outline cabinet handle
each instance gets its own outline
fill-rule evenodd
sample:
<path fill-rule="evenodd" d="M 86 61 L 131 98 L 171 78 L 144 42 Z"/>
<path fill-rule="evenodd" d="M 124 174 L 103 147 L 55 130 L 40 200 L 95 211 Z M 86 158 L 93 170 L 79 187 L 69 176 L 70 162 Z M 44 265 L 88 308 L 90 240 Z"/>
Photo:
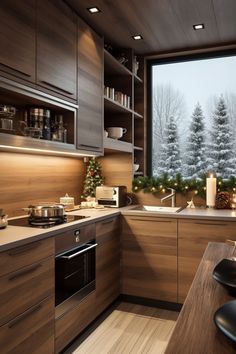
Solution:
<path fill-rule="evenodd" d="M 69 91 L 63 89 L 59 87 L 48 82 L 43 80 L 44 81 L 40 81 L 41 83 L 46 84 L 46 85 L 51 87 L 52 88 L 60 91 L 64 93 L 69 95 L 73 95 L 74 94 Z"/>
<path fill-rule="evenodd" d="M 150 220 L 153 222 L 169 223 L 173 223 L 172 222 L 171 220 Z M 130 220 L 137 221 L 150 221 L 149 219 L 143 218 L 144 219 L 140 218 L 130 218 Z"/>
<path fill-rule="evenodd" d="M 205 225 L 216 226 L 226 226 L 226 224 L 220 223 L 214 224 L 216 223 L 209 223 L 199 222 L 195 222 L 195 224 Z"/>
<path fill-rule="evenodd" d="M 4 67 L 8 68 L 17 72 L 27 77 L 31 77 L 31 75 L 24 72 L 20 70 L 14 68 L 8 65 L 2 64 Z"/>
<path fill-rule="evenodd" d="M 90 148 L 94 148 L 99 149 L 102 147 L 98 146 L 85 144 L 80 144 L 78 145 Z"/>
<path fill-rule="evenodd" d="M 11 328 L 17 325 L 26 318 L 31 315 L 37 311 L 39 311 L 41 309 L 42 305 L 43 304 L 39 304 L 30 309 L 26 311 L 26 312 L 19 316 L 8 324 L 8 328 Z"/>
<path fill-rule="evenodd" d="M 102 223 L 103 225 L 111 223 L 113 223 L 115 219 L 114 219 L 107 221 L 103 221 Z"/>
<path fill-rule="evenodd" d="M 33 272 L 40 267 L 41 267 L 41 264 L 37 264 L 32 266 L 26 269 L 20 270 L 16 272 L 15 272 L 7 279 L 10 281 L 25 275 L 29 273 Z"/>
<path fill-rule="evenodd" d="M 18 248 L 12 250 L 9 252 L 8 253 L 9 256 L 14 256 L 28 251 L 29 250 L 36 248 L 42 243 L 40 242 L 33 242 L 35 243 L 28 244 L 24 246 L 20 247 L 16 247 Z"/>

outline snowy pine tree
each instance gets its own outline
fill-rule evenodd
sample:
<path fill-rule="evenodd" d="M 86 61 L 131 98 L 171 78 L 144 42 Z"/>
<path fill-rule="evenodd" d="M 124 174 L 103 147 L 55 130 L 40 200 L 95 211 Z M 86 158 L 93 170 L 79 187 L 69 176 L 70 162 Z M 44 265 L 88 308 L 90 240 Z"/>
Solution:
<path fill-rule="evenodd" d="M 190 135 L 188 140 L 186 161 L 185 168 L 185 173 L 186 177 L 194 178 L 198 178 L 202 176 L 206 172 L 205 141 L 205 129 L 203 112 L 199 103 L 197 103 L 192 115 L 191 119 L 192 119 L 190 126 Z"/>
<path fill-rule="evenodd" d="M 211 134 L 211 141 L 209 145 L 209 167 L 214 170 L 218 174 L 216 175 L 226 179 L 235 174 L 235 170 L 234 166 L 235 162 L 235 158 L 233 156 L 233 143 L 232 132 L 229 121 L 229 118 L 226 105 L 222 95 L 219 100 L 213 116 L 213 122 Z"/>
<path fill-rule="evenodd" d="M 164 134 L 164 143 L 162 144 L 162 148 L 159 163 L 158 174 L 161 175 L 165 173 L 168 173 L 170 177 L 175 177 L 177 173 L 181 173 L 181 163 L 179 146 L 179 142 L 177 130 L 177 126 L 175 122 L 174 117 L 170 117 L 170 118 L 167 124 Z"/>

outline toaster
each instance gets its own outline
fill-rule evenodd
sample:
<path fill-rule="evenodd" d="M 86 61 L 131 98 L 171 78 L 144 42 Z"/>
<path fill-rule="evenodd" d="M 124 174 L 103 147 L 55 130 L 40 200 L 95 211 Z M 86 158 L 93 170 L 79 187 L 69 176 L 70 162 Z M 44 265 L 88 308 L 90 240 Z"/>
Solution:
<path fill-rule="evenodd" d="M 100 187 L 96 187 L 96 200 L 99 205 L 102 205 L 108 207 L 118 207 L 116 208 L 122 207 L 127 205 L 126 194 L 127 194 L 127 190 L 126 186 L 98 186 Z"/>

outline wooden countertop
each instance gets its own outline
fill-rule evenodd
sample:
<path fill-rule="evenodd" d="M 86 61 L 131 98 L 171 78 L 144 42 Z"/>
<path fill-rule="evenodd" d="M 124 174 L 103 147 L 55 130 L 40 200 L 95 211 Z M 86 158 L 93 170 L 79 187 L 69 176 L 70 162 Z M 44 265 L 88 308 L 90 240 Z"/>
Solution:
<path fill-rule="evenodd" d="M 215 311 L 225 303 L 229 301 L 234 300 L 221 285 L 212 278 L 212 273 L 215 266 L 221 259 L 230 257 L 233 253 L 233 247 L 223 243 L 209 243 L 207 247 L 192 284 L 179 316 L 174 330 L 166 350 L 164 354 L 228 354 L 235 353 L 232 343 L 220 332 L 213 322 L 213 318 Z"/>

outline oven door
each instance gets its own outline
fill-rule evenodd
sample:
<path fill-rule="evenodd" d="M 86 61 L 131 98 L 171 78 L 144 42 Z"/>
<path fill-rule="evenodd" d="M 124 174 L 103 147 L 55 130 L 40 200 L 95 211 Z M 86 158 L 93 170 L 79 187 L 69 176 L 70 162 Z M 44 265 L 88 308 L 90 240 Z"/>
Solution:
<path fill-rule="evenodd" d="M 56 272 L 55 279 L 56 297 L 55 301 L 57 306 L 67 301 L 71 300 L 71 302 L 75 302 L 75 296 L 78 301 L 95 289 L 95 260 L 96 258 L 95 249 L 97 245 L 94 241 L 92 241 L 74 249 L 61 254 L 56 256 L 55 265 Z"/>

